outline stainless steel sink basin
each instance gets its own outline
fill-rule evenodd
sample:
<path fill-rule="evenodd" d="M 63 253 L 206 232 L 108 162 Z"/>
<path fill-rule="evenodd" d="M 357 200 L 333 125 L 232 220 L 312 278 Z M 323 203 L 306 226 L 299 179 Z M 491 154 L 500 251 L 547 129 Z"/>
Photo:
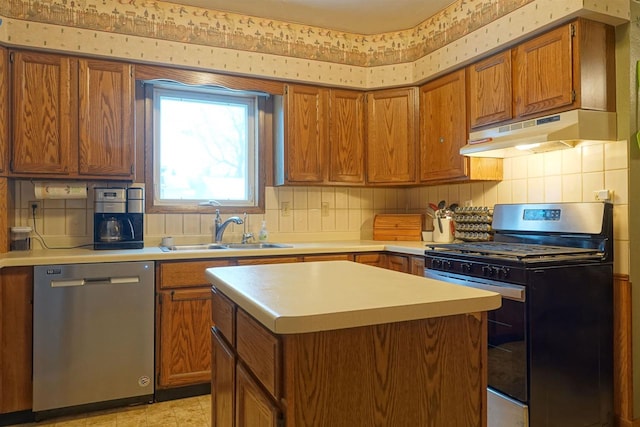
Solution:
<path fill-rule="evenodd" d="M 226 245 L 218 244 L 214 244 L 209 243 L 205 244 L 180 245 L 169 246 L 167 247 L 161 247 L 161 250 L 166 252 L 181 251 L 201 251 L 223 249 L 227 249 Z"/>
<path fill-rule="evenodd" d="M 260 249 L 281 248 L 291 248 L 292 246 L 287 244 L 267 243 L 232 243 L 224 245 L 230 249 Z"/>
<path fill-rule="evenodd" d="M 240 243 L 218 244 L 206 243 L 208 244 L 175 245 L 166 247 L 161 247 L 161 250 L 165 252 L 182 251 L 204 251 L 224 249 L 259 249 L 282 248 L 288 248 L 292 247 L 292 245 L 272 243 L 248 243 L 244 244 Z"/>

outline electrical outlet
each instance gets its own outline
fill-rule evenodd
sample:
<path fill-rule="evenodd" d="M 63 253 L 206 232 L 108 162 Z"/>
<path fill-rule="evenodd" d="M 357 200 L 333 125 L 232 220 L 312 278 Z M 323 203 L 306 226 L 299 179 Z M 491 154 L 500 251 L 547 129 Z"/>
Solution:
<path fill-rule="evenodd" d="M 322 217 L 326 217 L 329 216 L 329 202 L 322 202 L 321 205 L 321 215 Z"/>
<path fill-rule="evenodd" d="M 290 215 L 290 202 L 286 201 L 285 202 L 281 202 L 281 216 L 285 217 Z"/>
<path fill-rule="evenodd" d="M 29 213 L 29 217 L 30 219 L 35 217 L 36 219 L 41 217 L 42 214 L 41 209 L 41 201 L 29 201 L 28 203 Z"/>
<path fill-rule="evenodd" d="M 595 199 L 595 200 L 600 201 L 611 201 L 613 193 L 613 190 L 603 189 L 601 190 L 594 191 Z"/>

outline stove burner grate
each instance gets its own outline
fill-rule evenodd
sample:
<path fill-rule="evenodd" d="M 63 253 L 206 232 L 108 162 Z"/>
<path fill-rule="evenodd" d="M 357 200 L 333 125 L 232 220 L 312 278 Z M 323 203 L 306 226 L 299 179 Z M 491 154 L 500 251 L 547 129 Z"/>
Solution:
<path fill-rule="evenodd" d="M 465 254 L 480 256 L 493 256 L 513 258 L 520 260 L 561 256 L 578 257 L 602 255 L 602 253 L 596 249 L 588 248 L 581 248 L 532 244 L 493 242 L 467 242 L 463 243 L 442 244 L 427 245 L 427 248 L 441 252 L 445 252 Z"/>

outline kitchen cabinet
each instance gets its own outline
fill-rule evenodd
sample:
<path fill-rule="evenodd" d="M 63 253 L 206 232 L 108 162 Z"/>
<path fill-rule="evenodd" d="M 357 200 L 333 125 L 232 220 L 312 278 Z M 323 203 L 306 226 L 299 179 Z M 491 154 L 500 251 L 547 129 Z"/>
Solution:
<path fill-rule="evenodd" d="M 157 293 L 156 360 L 157 389 L 162 389 L 208 383 L 211 378 L 211 353 L 209 332 L 212 307 L 210 296 L 210 288 L 204 276 L 205 268 L 232 265 L 230 260 L 208 260 L 206 261 L 164 262 L 157 263 L 156 269 Z"/>
<path fill-rule="evenodd" d="M 387 267 L 385 268 L 392 270 L 407 273 L 409 272 L 409 258 L 408 256 L 393 254 L 388 254 L 386 258 L 387 258 Z"/>
<path fill-rule="evenodd" d="M 520 117 L 531 117 L 579 108 L 607 111 L 615 111 L 614 31 L 612 27 L 605 24 L 584 19 L 578 19 L 520 44 L 513 49 L 513 83 L 515 116 Z"/>
<path fill-rule="evenodd" d="M 418 109 L 416 105 L 417 99 L 415 87 L 375 91 L 367 93 L 367 128 L 366 151 L 366 183 L 392 185 L 397 184 L 404 185 L 416 183 L 416 168 L 417 120 L 416 116 Z"/>
<path fill-rule="evenodd" d="M 10 109 L 9 84 L 9 56 L 8 51 L 5 47 L 0 47 L 0 175 L 5 175 L 7 172 L 7 156 L 9 144 L 9 113 Z"/>
<path fill-rule="evenodd" d="M 472 158 L 459 155 L 459 149 L 467 143 L 466 95 L 465 70 L 461 69 L 426 84 L 420 87 L 420 182 L 429 183 L 474 180 L 502 180 L 502 159 L 486 158 Z"/>
<path fill-rule="evenodd" d="M 275 178 L 276 185 L 291 184 L 303 184 L 360 185 L 364 184 L 364 96 L 362 92 L 300 85 L 286 85 L 283 106 L 275 109 L 282 112 L 284 116 L 279 119 L 278 134 L 276 138 L 276 157 Z"/>
<path fill-rule="evenodd" d="M 353 261 L 354 259 L 353 254 L 324 254 L 320 255 L 307 255 L 303 256 L 303 262 L 324 261 L 331 261 L 340 260 Z"/>
<path fill-rule="evenodd" d="M 0 414 L 30 410 L 32 406 L 32 332 L 33 328 L 32 311 L 33 289 L 33 267 L 5 267 L 0 272 L 0 344 L 0 408 Z"/>
<path fill-rule="evenodd" d="M 411 274 L 419 276 L 424 276 L 425 262 L 425 260 L 423 256 L 412 256 L 409 261 L 410 262 L 409 271 Z"/>
<path fill-rule="evenodd" d="M 472 129 L 509 120 L 513 117 L 512 104 L 512 69 L 511 50 L 506 50 L 469 66 L 466 71 L 467 81 L 469 122 L 471 130 Z"/>
<path fill-rule="evenodd" d="M 255 265 L 266 264 L 283 263 L 298 262 L 301 260 L 295 256 L 283 256 L 281 257 L 267 257 L 245 258 L 239 258 L 237 261 L 237 265 Z"/>
<path fill-rule="evenodd" d="M 374 266 L 383 268 L 387 268 L 387 254 L 381 253 L 364 253 L 360 254 L 356 254 L 354 257 L 354 261 L 360 263 Z"/>
<path fill-rule="evenodd" d="M 345 184 L 356 185 L 364 185 L 365 118 L 365 96 L 362 92 L 346 90 L 330 89 L 329 96 L 328 121 L 329 119 L 327 164 L 328 172 L 327 183 L 335 185 Z"/>
<path fill-rule="evenodd" d="M 291 184 L 318 184 L 324 182 L 324 157 L 323 153 L 326 135 L 326 111 L 327 89 L 312 86 L 294 85 L 286 85 L 282 108 L 275 108 L 283 112 L 283 116 L 277 120 L 281 123 L 276 127 L 280 133 L 276 137 L 275 185 Z"/>
<path fill-rule="evenodd" d="M 10 54 L 12 69 L 12 112 L 11 173 L 15 176 L 67 178 L 133 179 L 134 131 L 133 120 L 134 84 L 131 65 L 101 60 L 91 60 L 52 54 L 22 51 L 15 51 Z"/>

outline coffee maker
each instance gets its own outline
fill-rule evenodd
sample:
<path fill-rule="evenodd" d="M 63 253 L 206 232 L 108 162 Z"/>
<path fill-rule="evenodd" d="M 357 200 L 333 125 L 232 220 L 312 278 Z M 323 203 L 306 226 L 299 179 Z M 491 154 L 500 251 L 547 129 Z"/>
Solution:
<path fill-rule="evenodd" d="M 144 247 L 143 234 L 144 199 L 144 188 L 133 187 L 129 188 L 94 188 L 94 249 L 98 250 L 113 249 L 140 249 Z"/>

